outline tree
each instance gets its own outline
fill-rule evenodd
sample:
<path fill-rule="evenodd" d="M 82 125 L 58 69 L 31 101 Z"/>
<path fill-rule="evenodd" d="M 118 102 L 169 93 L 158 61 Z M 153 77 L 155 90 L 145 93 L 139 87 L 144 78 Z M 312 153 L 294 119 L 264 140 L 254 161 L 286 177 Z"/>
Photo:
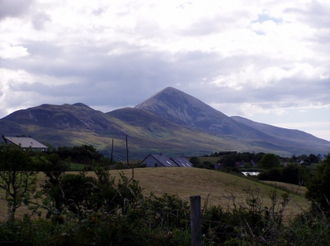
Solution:
<path fill-rule="evenodd" d="M 212 163 L 208 161 L 204 161 L 202 165 L 204 167 L 202 168 L 210 169 L 214 169 L 214 164 L 212 164 Z"/>
<path fill-rule="evenodd" d="M 223 159 L 223 166 L 226 167 L 235 167 L 235 162 L 236 164 L 235 157 L 231 155 L 228 156 Z"/>
<path fill-rule="evenodd" d="M 309 157 L 308 157 L 311 163 L 318 163 L 319 161 L 319 156 L 312 154 L 310 154 Z"/>
<path fill-rule="evenodd" d="M 258 163 L 258 167 L 263 168 L 269 169 L 271 168 L 278 167 L 280 164 L 280 160 L 278 156 L 274 154 L 265 154 Z"/>
<path fill-rule="evenodd" d="M 103 154 L 99 153 L 96 148 L 91 145 L 80 145 L 82 146 L 68 147 L 59 147 L 57 152 L 55 152 L 59 155 L 60 159 L 64 160 L 70 158 L 72 161 L 85 164 L 90 164 L 93 162 L 91 161 L 99 162 L 104 161 L 104 157 Z"/>
<path fill-rule="evenodd" d="M 25 151 L 20 148 L 13 146 L 5 145 L 0 147 L 0 188 L 5 190 L 5 198 L 7 202 L 8 212 L 8 221 L 14 221 L 17 208 L 19 208 L 24 201 L 28 200 L 30 194 L 34 193 L 36 186 L 37 178 L 36 176 L 37 172 L 33 163 L 32 159 L 27 151 Z"/>
<path fill-rule="evenodd" d="M 330 215 L 330 154 L 328 154 L 325 160 L 316 167 L 315 175 L 311 178 L 307 184 L 307 188 L 306 197 L 313 202 L 314 205 L 318 205 L 321 209 L 329 215 Z"/>
<path fill-rule="evenodd" d="M 260 173 L 258 176 L 259 179 L 261 180 L 278 181 L 283 182 L 283 170 L 278 168 L 271 168 L 273 169 L 268 170 L 265 172 Z"/>
<path fill-rule="evenodd" d="M 198 157 L 191 157 L 189 161 L 193 164 L 194 167 L 202 167 L 202 165 Z"/>
<path fill-rule="evenodd" d="M 295 184 L 300 185 L 300 184 L 304 184 L 308 179 L 310 175 L 309 169 L 304 166 L 299 165 L 295 163 L 290 163 L 292 164 L 288 164 L 284 169 L 283 167 L 283 182 Z"/>
<path fill-rule="evenodd" d="M 47 179 L 42 187 L 44 194 L 49 197 L 53 200 L 54 206 L 58 212 L 61 212 L 63 201 L 64 203 L 64 196 L 63 191 L 61 185 L 61 180 L 63 176 L 68 168 L 67 164 L 61 160 L 57 154 L 53 153 L 45 156 L 42 156 L 39 160 L 40 164 L 39 165 L 40 170 L 46 175 Z"/>

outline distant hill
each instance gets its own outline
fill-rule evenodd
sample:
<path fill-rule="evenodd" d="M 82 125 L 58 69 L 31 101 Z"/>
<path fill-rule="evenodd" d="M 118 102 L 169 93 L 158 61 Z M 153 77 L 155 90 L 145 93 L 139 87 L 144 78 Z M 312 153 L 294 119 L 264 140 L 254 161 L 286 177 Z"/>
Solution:
<path fill-rule="evenodd" d="M 324 140 L 302 131 L 282 128 L 269 125 L 252 121 L 242 117 L 236 116 L 230 117 L 238 122 L 242 123 L 268 135 L 278 139 L 284 143 L 288 143 L 293 145 L 298 143 L 301 147 L 306 146 L 307 149 L 312 145 L 317 146 L 320 148 L 327 146 L 329 147 L 329 141 Z M 328 147 L 328 153 L 330 150 Z"/>
<path fill-rule="evenodd" d="M 140 159 L 151 153 L 162 153 L 170 155 L 179 155 L 184 154 L 188 156 L 206 154 L 217 151 L 235 150 L 240 151 L 269 152 L 287 156 L 295 154 L 328 153 L 330 149 L 330 142 L 315 137 L 302 131 L 285 129 L 255 122 L 239 117 L 229 117 L 199 100 L 179 90 L 168 87 L 133 108 L 124 108 L 105 113 L 93 109 L 81 103 L 71 105 L 67 104 L 61 105 L 50 105 L 46 104 L 35 107 L 17 111 L 0 120 L 0 133 L 8 136 L 29 135 L 44 143 L 48 143 L 54 147 L 87 144 L 91 144 L 106 154 L 110 154 L 112 140 L 114 140 L 114 158 L 118 160 L 126 160 L 125 138 L 128 137 L 130 159 Z"/>

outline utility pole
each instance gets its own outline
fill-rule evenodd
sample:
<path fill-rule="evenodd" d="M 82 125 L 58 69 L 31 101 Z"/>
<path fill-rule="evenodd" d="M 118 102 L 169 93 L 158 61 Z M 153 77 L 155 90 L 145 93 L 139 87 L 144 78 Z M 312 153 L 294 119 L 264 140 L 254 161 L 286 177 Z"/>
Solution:
<path fill-rule="evenodd" d="M 126 150 L 127 162 L 127 166 L 129 166 L 129 158 L 128 145 L 128 137 L 126 134 Z"/>
<path fill-rule="evenodd" d="M 113 149 L 114 143 L 114 139 L 112 139 L 112 143 L 111 152 L 111 164 L 113 164 Z"/>

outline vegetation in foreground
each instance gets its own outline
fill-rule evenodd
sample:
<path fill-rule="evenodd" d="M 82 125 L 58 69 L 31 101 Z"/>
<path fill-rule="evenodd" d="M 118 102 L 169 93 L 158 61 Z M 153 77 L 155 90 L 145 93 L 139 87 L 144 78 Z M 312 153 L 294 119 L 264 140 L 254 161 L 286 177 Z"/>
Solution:
<path fill-rule="evenodd" d="M 31 212 L 18 219 L 14 216 L 16 210 L 8 209 L 8 220 L 0 223 L 0 242 L 14 243 L 18 245 L 190 245 L 191 241 L 189 204 L 177 196 L 164 193 L 161 197 L 151 194 L 143 196 L 143 190 L 137 181 L 122 174 L 118 179 L 114 178 L 104 166 L 94 165 L 95 176 L 90 176 L 83 172 L 76 174 L 66 172 L 67 165 L 55 154 L 36 156 L 31 157 L 30 153 L 7 147 L 0 147 L 0 164 L 1 188 L 6 191 L 5 198 L 9 209 L 15 204 L 21 206 L 29 206 Z M 287 223 L 283 222 L 285 208 L 293 197 L 288 192 L 281 195 L 275 190 L 269 193 L 270 205 L 265 206 L 261 197 L 252 190 L 245 190 L 246 198 L 244 202 L 239 202 L 234 195 L 225 197 L 234 205 L 229 210 L 219 206 L 209 206 L 205 202 L 202 213 L 202 229 L 204 245 L 327 245 L 330 241 L 328 228 L 330 224 L 329 215 L 330 207 L 327 203 L 327 194 L 323 192 L 330 189 L 324 179 L 329 180 L 330 154 L 316 171 L 313 179 L 307 189 L 314 197 L 309 197 L 313 203 L 308 211 L 303 211 Z M 35 176 L 37 171 L 42 171 L 47 178 L 40 191 L 36 189 Z M 33 171 L 26 179 L 22 174 L 29 169 Z M 24 159 L 30 168 L 17 165 Z M 17 187 L 17 192 L 13 192 L 12 187 Z"/>

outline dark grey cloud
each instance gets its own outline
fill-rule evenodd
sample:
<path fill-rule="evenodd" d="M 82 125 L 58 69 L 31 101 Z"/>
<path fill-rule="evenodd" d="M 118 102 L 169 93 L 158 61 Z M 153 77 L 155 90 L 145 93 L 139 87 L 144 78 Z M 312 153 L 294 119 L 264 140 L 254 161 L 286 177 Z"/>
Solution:
<path fill-rule="evenodd" d="M 43 13 L 36 13 L 33 17 L 31 21 L 32 21 L 32 23 L 33 27 L 37 30 L 43 30 L 47 22 L 51 21 L 50 15 L 49 17 L 47 14 Z"/>
<path fill-rule="evenodd" d="M 60 85 L 45 81 L 38 81 L 32 84 L 23 84 L 14 89 L 27 92 L 34 92 L 41 95 L 45 98 L 57 98 L 65 103 L 72 103 L 81 102 L 90 105 L 103 105 L 115 108 L 130 105 L 134 106 L 141 102 L 158 91 L 168 86 L 172 86 L 185 91 L 208 103 L 219 103 L 223 102 L 240 104 L 248 101 L 262 105 L 266 102 L 276 102 L 280 104 L 302 102 L 308 99 L 315 102 L 330 103 L 325 88 L 329 88 L 329 80 L 293 79 L 282 79 L 271 83 L 263 87 L 256 87 L 251 83 L 243 83 L 241 89 L 213 86 L 211 91 L 206 87 L 212 87 L 208 83 L 220 75 L 227 76 L 231 74 L 240 72 L 245 67 L 252 64 L 263 64 L 259 69 L 270 67 L 279 61 L 258 56 L 242 56 L 223 57 L 217 53 L 210 53 L 198 51 L 172 53 L 149 51 L 143 48 L 125 43 L 115 43 L 94 47 L 90 44 L 71 47 L 63 47 L 49 43 L 39 43 L 25 44 L 32 56 L 16 61 L 6 61 L 7 67 L 14 67 L 30 71 L 33 75 L 41 75 L 46 74 L 60 80 L 63 79 L 70 82 Z M 113 50 L 126 50 L 130 52 L 120 54 L 108 54 Z"/>
<path fill-rule="evenodd" d="M 35 91 L 42 95 L 65 96 L 71 96 L 76 99 L 78 97 L 83 103 L 102 104 L 110 103 L 114 106 L 122 106 L 126 104 L 133 105 L 138 104 L 156 91 L 168 86 L 176 86 L 177 84 L 196 83 L 205 76 L 214 73 L 213 69 L 218 66 L 217 62 L 218 58 L 217 55 L 199 52 L 186 52 L 178 53 L 172 56 L 166 53 L 156 52 L 150 52 L 136 48 L 136 50 L 125 54 L 117 55 L 107 55 L 108 51 L 125 45 L 121 44 L 99 48 L 81 47 L 73 52 L 74 48 L 69 50 L 72 52 L 66 53 L 67 47 L 63 49 L 57 46 L 52 46 L 48 44 L 43 45 L 39 43 L 37 46 L 29 46 L 29 50 L 32 55 L 27 59 L 15 62 L 15 66 L 29 71 L 34 74 L 45 74 L 59 78 L 81 78 L 79 85 L 75 83 L 57 86 L 53 85 L 45 85 L 45 80 L 41 83 L 31 84 L 27 84 L 21 87 L 21 91 Z M 40 56 L 42 50 L 49 50 L 48 56 Z M 133 50 L 131 46 L 128 50 Z"/>
<path fill-rule="evenodd" d="M 35 0 L 0 0 L 0 20 L 4 19 L 8 17 L 19 17 L 23 15 L 29 11 L 29 7 L 31 6 L 34 1 Z"/>

